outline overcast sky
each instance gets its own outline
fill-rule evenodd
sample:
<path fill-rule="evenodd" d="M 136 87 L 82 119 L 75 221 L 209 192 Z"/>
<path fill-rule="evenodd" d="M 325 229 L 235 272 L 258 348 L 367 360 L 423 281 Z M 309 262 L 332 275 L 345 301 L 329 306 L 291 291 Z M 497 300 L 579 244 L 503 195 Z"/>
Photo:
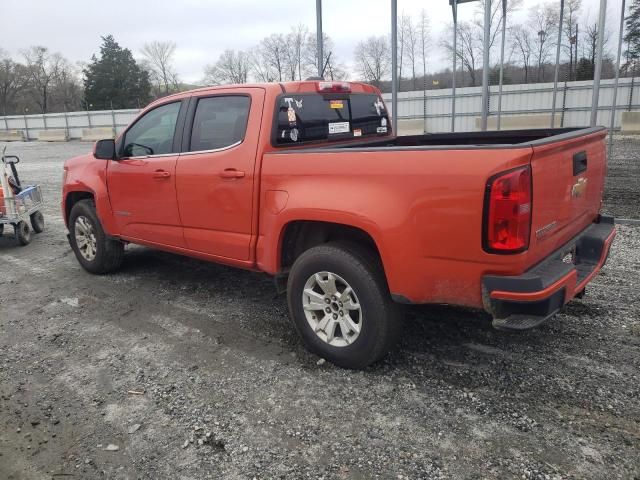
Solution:
<path fill-rule="evenodd" d="M 154 40 L 174 41 L 177 45 L 175 65 L 181 79 L 188 82 L 198 82 L 203 76 L 204 66 L 215 61 L 224 49 L 247 49 L 258 43 L 264 37 L 272 33 L 287 33 L 292 25 L 302 23 L 315 31 L 315 0 L 39 0 L 0 0 L 0 46 L 17 58 L 21 50 L 31 45 L 44 45 L 73 61 L 89 61 L 92 54 L 99 51 L 100 36 L 110 34 L 123 46 L 131 49 L 136 57 L 140 57 L 139 51 L 144 43 Z M 389 34 L 390 30 L 390 0 L 323 0 L 323 30 L 334 40 L 336 57 L 349 67 L 354 47 L 359 40 L 371 35 Z M 447 0 L 398 0 L 398 11 L 417 16 L 423 7 L 431 18 L 433 47 L 428 70 L 437 70 L 449 65 L 437 44 L 452 16 Z M 609 29 L 617 29 L 621 0 L 609 0 L 608 21 Z M 595 21 L 599 6 L 599 0 L 583 0 L 583 15 Z M 460 20 L 469 19 L 477 8 L 475 3 L 460 5 Z M 524 5 L 515 20 L 525 19 L 526 9 L 540 2 L 534 0 L 524 0 Z"/>

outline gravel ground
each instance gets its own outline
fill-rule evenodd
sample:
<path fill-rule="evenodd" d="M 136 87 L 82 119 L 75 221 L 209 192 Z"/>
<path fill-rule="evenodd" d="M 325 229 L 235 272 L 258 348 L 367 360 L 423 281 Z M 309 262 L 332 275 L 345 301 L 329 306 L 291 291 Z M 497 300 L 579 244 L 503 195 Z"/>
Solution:
<path fill-rule="evenodd" d="M 608 163 L 608 174 L 605 191 L 603 211 L 614 216 L 623 218 L 640 219 L 640 136 L 622 135 L 614 134 L 613 150 Z"/>
<path fill-rule="evenodd" d="M 0 479 L 99 478 L 119 479 L 286 478 L 342 479 L 493 478 L 640 478 L 640 297 L 638 293 L 640 265 L 640 227 L 621 225 L 608 265 L 579 299 L 541 328 L 518 335 L 494 331 L 486 314 L 464 309 L 433 307 L 409 310 L 400 348 L 382 363 L 360 372 L 343 371 L 304 352 L 287 319 L 285 298 L 276 295 L 268 277 L 136 247 L 128 247 L 124 270 L 111 276 L 95 277 L 83 272 L 68 246 L 59 207 L 62 159 L 88 150 L 88 143 L 52 144 L 11 144 L 10 151 L 21 155 L 23 180 L 42 183 L 47 201 L 47 230 L 26 247 L 18 247 L 10 235 L 0 240 Z"/>

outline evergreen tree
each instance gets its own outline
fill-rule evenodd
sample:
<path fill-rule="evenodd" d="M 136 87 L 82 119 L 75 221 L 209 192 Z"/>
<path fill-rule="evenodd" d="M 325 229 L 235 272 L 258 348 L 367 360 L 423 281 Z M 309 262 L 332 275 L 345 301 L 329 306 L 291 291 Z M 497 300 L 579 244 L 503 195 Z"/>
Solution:
<path fill-rule="evenodd" d="M 627 50 L 625 54 L 627 61 L 626 69 L 629 70 L 633 68 L 640 58 L 640 0 L 633 0 L 633 1 L 629 9 L 629 15 L 625 18 L 626 24 L 626 33 L 623 38 L 627 45 Z"/>
<path fill-rule="evenodd" d="M 100 48 L 100 58 L 92 57 L 92 61 L 84 71 L 85 98 L 88 108 L 97 110 L 114 107 L 114 109 L 135 108 L 145 105 L 150 99 L 150 91 L 151 87 L 148 73 L 137 64 L 130 50 L 121 48 L 111 34 L 102 38 L 103 42 Z"/>

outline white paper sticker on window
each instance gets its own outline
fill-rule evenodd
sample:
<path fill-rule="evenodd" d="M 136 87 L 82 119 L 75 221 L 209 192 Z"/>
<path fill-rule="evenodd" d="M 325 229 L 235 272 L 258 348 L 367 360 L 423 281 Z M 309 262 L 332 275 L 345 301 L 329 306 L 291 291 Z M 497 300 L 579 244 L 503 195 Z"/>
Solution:
<path fill-rule="evenodd" d="M 386 133 L 387 131 L 387 127 L 377 127 L 377 133 Z"/>
<path fill-rule="evenodd" d="M 329 123 L 328 126 L 329 130 L 329 134 L 346 133 L 350 132 L 350 127 L 349 122 L 338 122 L 336 123 Z"/>

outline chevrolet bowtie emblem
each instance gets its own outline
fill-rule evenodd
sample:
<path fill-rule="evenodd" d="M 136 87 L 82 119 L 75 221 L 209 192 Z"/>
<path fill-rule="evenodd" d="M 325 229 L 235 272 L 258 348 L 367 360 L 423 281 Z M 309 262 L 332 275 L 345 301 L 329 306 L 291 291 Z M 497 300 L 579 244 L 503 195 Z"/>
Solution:
<path fill-rule="evenodd" d="M 585 194 L 588 180 L 584 177 L 579 179 L 578 180 L 573 186 L 572 189 L 571 194 L 573 198 L 577 198 L 581 197 Z"/>

